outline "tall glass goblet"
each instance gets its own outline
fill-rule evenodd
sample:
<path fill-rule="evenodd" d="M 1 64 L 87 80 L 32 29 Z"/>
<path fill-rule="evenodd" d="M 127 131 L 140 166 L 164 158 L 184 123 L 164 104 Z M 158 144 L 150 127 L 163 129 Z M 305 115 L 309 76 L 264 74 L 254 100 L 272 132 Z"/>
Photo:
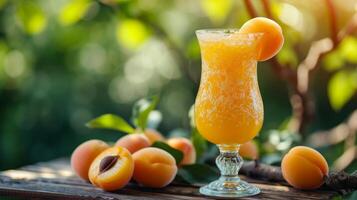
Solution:
<path fill-rule="evenodd" d="M 262 127 L 264 113 L 262 100 L 259 89 L 257 78 L 257 58 L 260 52 L 260 45 L 259 41 L 264 33 L 241 34 L 235 29 L 229 29 L 227 30 L 219 29 L 217 30 L 200 30 L 196 31 L 201 51 L 202 67 L 201 81 L 195 103 L 195 121 L 197 128 L 204 138 L 218 146 L 220 153 L 216 160 L 216 163 L 222 176 L 217 180 L 201 188 L 200 192 L 205 195 L 225 197 L 239 197 L 255 195 L 261 192 L 258 188 L 240 179 L 238 173 L 243 163 L 242 159 L 239 155 L 239 146 L 255 137 Z"/>

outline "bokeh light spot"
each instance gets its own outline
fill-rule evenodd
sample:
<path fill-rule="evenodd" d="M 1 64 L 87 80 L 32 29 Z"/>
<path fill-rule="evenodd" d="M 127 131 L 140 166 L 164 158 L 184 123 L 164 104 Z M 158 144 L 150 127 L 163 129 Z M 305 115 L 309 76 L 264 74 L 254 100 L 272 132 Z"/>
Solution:
<path fill-rule="evenodd" d="M 281 5 L 281 11 L 280 16 L 279 16 L 282 21 L 283 22 L 293 28 L 300 32 L 302 32 L 304 28 L 303 19 L 302 13 L 294 6 L 290 4 L 285 3 Z"/>
<path fill-rule="evenodd" d="M 83 47 L 80 53 L 80 58 L 79 58 L 81 66 L 85 69 L 89 71 L 92 71 L 96 73 L 101 73 L 105 72 L 105 66 L 107 55 L 107 54 L 104 48 L 98 44 L 93 43 L 89 43 Z"/>
<path fill-rule="evenodd" d="M 90 1 L 88 0 L 71 0 L 62 8 L 59 16 L 59 20 L 62 25 L 70 25 L 75 23 L 79 21 L 86 13 L 90 6 Z"/>
<path fill-rule="evenodd" d="M 127 19 L 120 21 L 120 22 L 117 27 L 116 33 L 117 39 L 119 43 L 120 44 L 129 49 L 136 49 L 142 45 L 149 37 L 150 33 L 147 27 L 141 21 L 134 19 Z"/>
<path fill-rule="evenodd" d="M 12 50 L 14 51 L 9 52 L 6 57 L 4 61 L 4 70 L 5 72 L 9 77 L 16 78 L 20 76 L 24 73 L 26 65 L 25 57 L 24 56 L 21 52 L 17 50 Z"/>
<path fill-rule="evenodd" d="M 16 13 L 18 21 L 21 25 L 21 26 L 27 33 L 32 34 L 36 34 L 42 32 L 45 27 L 46 27 L 47 23 L 47 19 L 44 12 L 41 7 L 29 1 L 27 3 L 27 1 L 19 4 L 17 8 Z"/>
<path fill-rule="evenodd" d="M 211 21 L 217 24 L 223 22 L 226 18 L 232 7 L 232 0 L 201 0 L 201 5 L 204 12 L 209 18 Z"/>

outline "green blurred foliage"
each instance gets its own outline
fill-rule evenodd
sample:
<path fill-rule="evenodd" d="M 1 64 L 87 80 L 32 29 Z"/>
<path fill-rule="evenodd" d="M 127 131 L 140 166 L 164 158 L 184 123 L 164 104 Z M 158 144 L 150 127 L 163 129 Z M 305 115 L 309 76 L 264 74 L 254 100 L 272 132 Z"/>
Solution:
<path fill-rule="evenodd" d="M 21 1 L 18 5 L 16 9 L 16 17 L 18 17 L 21 24 L 21 26 L 24 30 L 26 32 L 30 34 L 36 34 L 40 32 L 45 28 L 47 23 L 47 19 L 44 12 L 42 8 L 36 4 L 30 1 Z"/>
<path fill-rule="evenodd" d="M 150 32 L 147 27 L 143 23 L 138 20 L 134 19 L 125 19 L 120 22 L 120 23 L 117 28 L 117 29 L 116 33 L 118 42 L 128 49 L 136 49 L 142 45 L 149 37 L 150 36 Z"/>
<path fill-rule="evenodd" d="M 165 1 L 153 0 L 60 0 L 56 1 L 38 0 L 16 0 L 12 1 L 0 0 L 0 169 L 14 168 L 23 165 L 69 155 L 78 144 L 90 138 L 97 138 L 113 142 L 122 135 L 114 131 L 106 131 L 86 128 L 84 124 L 95 117 L 109 112 L 122 116 L 126 121 L 130 121 L 131 109 L 135 101 L 143 97 L 159 94 L 161 100 L 157 106 L 162 115 L 162 122 L 158 128 L 164 135 L 175 134 L 187 134 L 190 130 L 190 122 L 187 114 L 194 100 L 197 91 L 200 74 L 200 53 L 194 30 L 205 28 L 214 28 L 239 27 L 249 18 L 242 1 L 223 0 L 209 0 L 191 1 L 169 0 Z M 346 118 L 351 111 L 356 108 L 356 66 L 357 38 L 352 36 L 345 39 L 337 49 L 329 54 L 322 63 L 323 67 L 314 73 L 313 88 L 317 111 L 314 122 L 308 132 L 331 128 Z M 307 49 L 313 40 L 328 36 L 329 25 L 324 8 L 320 1 L 314 0 L 315 7 L 297 0 L 271 0 L 272 14 L 283 27 L 286 43 L 278 56 L 279 62 L 288 63 L 293 69 L 305 55 Z M 262 148 L 265 144 L 261 142 L 268 140 L 272 130 L 277 130 L 282 123 L 291 117 L 288 91 L 285 83 L 278 79 L 267 63 L 259 63 L 258 76 L 265 107 L 265 117 L 264 126 L 258 139 Z M 355 0 L 350 0 L 349 4 L 336 1 L 339 13 L 338 24 L 345 24 L 351 15 Z M 193 137 L 204 158 L 216 153 L 211 144 L 202 143 L 199 135 L 194 134 Z M 340 147 L 319 149 L 327 156 L 330 163 L 341 154 Z M 282 150 L 296 141 L 282 132 L 271 142 L 283 141 L 285 145 L 278 145 Z M 262 7 L 259 1 L 253 1 L 261 15 Z M 149 117 L 148 125 L 152 124 Z"/>
<path fill-rule="evenodd" d="M 74 0 L 67 2 L 61 9 L 61 10 L 58 16 L 59 22 L 63 25 L 71 25 L 79 21 L 87 12 L 90 6 L 90 0 Z"/>
<path fill-rule="evenodd" d="M 328 94 L 330 101 L 332 107 L 336 110 L 340 110 L 343 106 L 345 104 L 351 99 L 356 92 L 357 90 L 357 70 L 352 71 L 350 70 L 340 70 L 332 76 L 328 83 Z"/>

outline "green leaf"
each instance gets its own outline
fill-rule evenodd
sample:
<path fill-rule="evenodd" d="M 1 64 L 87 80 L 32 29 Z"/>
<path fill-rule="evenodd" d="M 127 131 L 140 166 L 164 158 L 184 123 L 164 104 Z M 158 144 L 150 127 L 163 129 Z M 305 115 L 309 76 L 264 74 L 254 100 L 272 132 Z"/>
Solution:
<path fill-rule="evenodd" d="M 85 125 L 90 128 L 107 129 L 115 130 L 127 133 L 133 133 L 135 130 L 132 126 L 125 121 L 122 117 L 112 114 L 104 114 L 90 121 Z"/>
<path fill-rule="evenodd" d="M 155 147 L 166 151 L 172 155 L 175 159 L 177 164 L 181 162 L 183 158 L 183 154 L 182 152 L 178 150 L 173 148 L 167 144 L 163 142 L 158 141 L 154 142 L 151 146 L 151 147 Z"/>
<path fill-rule="evenodd" d="M 326 69 L 328 71 L 334 71 L 339 69 L 342 68 L 345 63 L 344 64 L 344 59 L 341 54 L 338 50 L 334 51 L 333 51 L 324 56 L 323 61 L 322 59 L 324 69 Z"/>
<path fill-rule="evenodd" d="M 186 50 L 186 55 L 190 58 L 199 58 L 200 56 L 200 50 L 198 42 L 199 41 L 195 38 L 191 40 L 188 44 Z"/>
<path fill-rule="evenodd" d="M 328 82 L 328 94 L 329 100 L 331 105 L 334 110 L 339 110 L 351 99 L 355 92 L 357 83 L 356 73 L 351 72 L 347 70 L 336 72 Z"/>
<path fill-rule="evenodd" d="M 193 128 L 192 131 L 191 136 L 191 140 L 195 148 L 196 152 L 196 157 L 199 158 L 207 149 L 207 142 L 201 135 L 196 128 Z"/>
<path fill-rule="evenodd" d="M 191 165 L 185 165 L 180 168 L 177 175 L 184 180 L 191 184 L 195 184 L 200 183 L 205 184 L 215 180 L 218 179 L 219 175 L 218 171 L 214 168 L 208 165 L 204 164 L 195 164 Z"/>
<path fill-rule="evenodd" d="M 278 126 L 278 130 L 281 131 L 287 130 L 289 125 L 290 121 L 293 120 L 291 116 L 288 117 L 282 121 L 280 125 Z"/>
<path fill-rule="evenodd" d="M 356 200 L 357 198 L 357 191 L 355 191 L 351 193 L 346 196 L 345 195 L 343 199 L 341 196 L 341 199 L 350 200 Z"/>
<path fill-rule="evenodd" d="M 339 51 L 340 51 L 342 56 L 349 62 L 353 63 L 357 63 L 357 38 L 350 36 L 352 37 L 346 37 L 341 43 L 339 47 Z"/>
<path fill-rule="evenodd" d="M 143 130 L 145 130 L 147 127 L 147 123 L 150 112 L 154 110 L 156 107 L 158 103 L 159 99 L 157 96 L 153 96 L 153 97 L 141 99 L 134 104 L 133 109 L 132 115 L 133 119 L 133 122 L 135 126 Z"/>

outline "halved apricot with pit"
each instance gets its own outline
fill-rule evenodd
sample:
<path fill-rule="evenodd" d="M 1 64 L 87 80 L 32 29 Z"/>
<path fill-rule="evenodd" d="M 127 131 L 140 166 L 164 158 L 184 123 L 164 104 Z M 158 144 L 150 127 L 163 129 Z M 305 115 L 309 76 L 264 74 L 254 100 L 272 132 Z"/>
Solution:
<path fill-rule="evenodd" d="M 103 189 L 103 190 L 110 191 L 117 190 L 125 186 L 130 180 L 133 174 L 134 168 L 134 162 L 130 153 L 127 149 L 119 146 L 115 146 L 108 149 L 99 154 L 95 159 L 91 165 L 89 171 L 89 176 L 90 182 L 94 185 Z"/>

